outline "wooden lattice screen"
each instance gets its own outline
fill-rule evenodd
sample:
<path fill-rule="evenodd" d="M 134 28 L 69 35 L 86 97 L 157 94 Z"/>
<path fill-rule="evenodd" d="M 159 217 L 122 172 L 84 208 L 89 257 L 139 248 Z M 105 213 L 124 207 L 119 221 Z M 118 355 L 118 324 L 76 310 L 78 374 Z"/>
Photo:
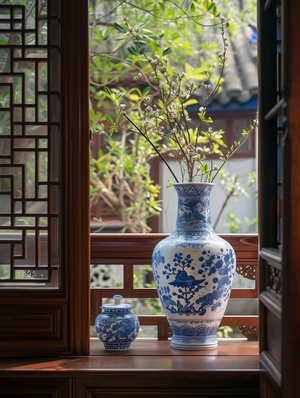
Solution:
<path fill-rule="evenodd" d="M 60 115 L 60 46 L 59 42 L 60 0 L 42 1 L 29 0 L 25 2 L 16 2 L 12 5 L 5 2 L 0 6 L 0 189 L 0 279 L 2 286 L 38 286 L 47 284 L 57 288 L 58 278 L 57 272 L 60 262 L 59 241 L 61 228 L 59 218 L 60 172 Z"/>

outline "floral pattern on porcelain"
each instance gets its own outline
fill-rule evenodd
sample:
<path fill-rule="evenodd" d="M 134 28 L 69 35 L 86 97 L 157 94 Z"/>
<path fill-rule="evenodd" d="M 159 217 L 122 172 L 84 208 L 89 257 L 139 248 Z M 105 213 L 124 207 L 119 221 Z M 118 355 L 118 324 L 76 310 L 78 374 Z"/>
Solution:
<path fill-rule="evenodd" d="M 230 244 L 215 233 L 211 225 L 210 204 L 210 194 L 213 184 L 175 184 L 178 196 L 178 210 L 175 230 L 166 238 L 157 244 L 153 252 L 152 260 L 153 272 L 158 293 L 165 313 L 172 329 L 173 335 L 171 345 L 176 348 L 187 349 L 201 349 L 207 347 L 211 348 L 217 346 L 216 333 L 226 308 L 231 291 L 236 263 L 235 253 Z"/>
<path fill-rule="evenodd" d="M 106 350 L 115 351 L 129 350 L 130 345 L 137 337 L 139 330 L 139 321 L 137 316 L 129 311 L 134 307 L 128 304 L 119 304 L 123 296 L 117 295 L 113 297 L 115 300 L 115 304 L 102 305 L 103 312 L 96 317 L 95 323 L 95 327 L 99 341 L 102 341 Z"/>
<path fill-rule="evenodd" d="M 163 274 L 168 284 L 160 283 L 160 276 L 156 274 L 157 288 L 162 298 L 164 309 L 171 313 L 177 313 L 189 314 L 194 313 L 205 314 L 209 309 L 213 312 L 222 306 L 222 299 L 228 299 L 231 291 L 231 286 L 235 268 L 235 255 L 232 249 L 224 248 L 220 248 L 219 252 L 215 254 L 210 253 L 210 250 L 203 250 L 201 257 L 194 259 L 189 253 L 184 257 L 183 252 L 175 252 L 172 262 L 166 263 L 165 257 L 161 255 L 160 250 L 153 255 L 153 266 L 155 271 L 159 267 L 163 267 Z M 176 287 L 178 291 L 171 290 L 169 285 Z M 210 282 L 210 292 L 205 290 Z M 198 298 L 192 301 L 196 294 L 198 294 Z"/>

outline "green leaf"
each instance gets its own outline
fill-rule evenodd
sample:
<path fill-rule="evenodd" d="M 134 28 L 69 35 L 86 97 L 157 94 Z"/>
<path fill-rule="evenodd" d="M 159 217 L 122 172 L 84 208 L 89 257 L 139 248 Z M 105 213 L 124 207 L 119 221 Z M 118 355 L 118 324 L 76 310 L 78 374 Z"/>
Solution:
<path fill-rule="evenodd" d="M 112 116 L 106 115 L 105 114 L 105 118 L 110 124 L 114 124 L 114 122 L 112 118 L 110 117 Z"/>
<path fill-rule="evenodd" d="M 105 92 L 110 95 L 112 94 L 112 92 L 109 87 L 105 86 L 104 89 Z"/>
<path fill-rule="evenodd" d="M 170 53 L 171 53 L 172 50 L 169 46 L 167 49 L 166 47 L 163 51 L 162 55 L 165 56 Z"/>
<path fill-rule="evenodd" d="M 117 30 L 121 33 L 127 33 L 127 30 L 122 26 L 115 22 L 114 25 L 114 26 L 116 29 Z"/>
<path fill-rule="evenodd" d="M 130 54 L 135 55 L 140 55 L 140 51 L 139 47 L 135 46 L 129 46 L 131 47 L 127 47 L 129 48 L 127 49 Z"/>

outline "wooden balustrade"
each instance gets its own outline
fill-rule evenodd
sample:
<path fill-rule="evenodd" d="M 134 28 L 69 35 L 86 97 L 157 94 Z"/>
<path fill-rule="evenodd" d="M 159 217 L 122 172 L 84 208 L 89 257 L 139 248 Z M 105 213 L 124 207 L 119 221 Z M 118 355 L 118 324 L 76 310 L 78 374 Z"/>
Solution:
<path fill-rule="evenodd" d="M 157 298 L 158 296 L 155 288 L 134 288 L 134 265 L 150 265 L 152 252 L 155 245 L 167 235 L 163 234 L 120 234 L 91 234 L 91 264 L 98 264 L 123 265 L 123 282 L 122 287 L 102 288 L 97 288 L 91 289 L 91 325 L 99 312 L 99 307 L 102 303 L 103 299 L 110 298 L 115 294 L 120 294 L 125 298 L 134 298 L 138 299 Z M 236 272 L 246 278 L 254 281 L 254 288 L 234 288 L 231 293 L 231 299 L 244 299 L 257 300 L 258 296 L 258 238 L 256 234 L 220 234 L 221 237 L 225 239 L 232 245 L 235 250 L 237 259 L 237 268 Z M 237 326 L 243 335 L 249 338 L 256 339 L 258 335 L 258 315 L 225 315 L 220 326 Z M 140 324 L 157 326 L 157 339 L 164 340 L 170 337 L 170 329 L 165 315 L 148 316 L 139 316 Z"/>
<path fill-rule="evenodd" d="M 145 299 L 158 298 L 157 292 L 155 288 L 134 288 L 134 265 L 150 265 L 153 248 L 156 244 L 167 235 L 163 234 L 134 234 L 112 233 L 101 233 L 99 234 L 91 234 L 91 264 L 108 264 L 114 266 L 123 266 L 123 280 L 122 287 L 100 288 L 91 288 L 91 310 L 90 323 L 93 324 L 104 299 L 110 298 L 115 294 L 121 294 L 124 298 L 141 299 Z M 235 250 L 237 258 L 237 273 L 242 275 L 243 277 L 254 281 L 254 288 L 234 288 L 231 293 L 231 299 L 242 299 L 257 300 L 258 296 L 258 283 L 257 279 L 258 275 L 258 238 L 256 234 L 221 234 L 220 236 L 229 241 Z M 258 334 L 258 315 L 247 315 L 240 314 L 236 315 L 225 315 L 220 326 L 237 326 L 245 337 L 252 338 L 257 338 Z M 170 335 L 170 329 L 165 315 L 139 315 L 140 325 L 157 326 L 157 336 L 159 340 L 167 339 Z M 25 262 L 30 270 L 34 262 L 34 252 L 30 247 L 34 237 L 28 236 L 29 248 Z M 46 237 L 41 235 L 41 244 L 46 244 Z M 1 255 L 0 264 L 6 260 Z"/>

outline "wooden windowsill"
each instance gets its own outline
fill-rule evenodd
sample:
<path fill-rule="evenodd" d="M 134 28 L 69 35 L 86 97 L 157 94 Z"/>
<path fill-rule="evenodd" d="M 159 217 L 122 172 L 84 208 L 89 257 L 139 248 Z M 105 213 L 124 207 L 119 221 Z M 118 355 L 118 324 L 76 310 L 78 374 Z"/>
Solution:
<path fill-rule="evenodd" d="M 105 350 L 102 343 L 95 339 L 91 340 L 91 355 L 82 357 L 32 358 L 0 358 L 0 392 L 7 392 L 8 384 L 13 392 L 20 391 L 20 395 L 8 395 L 24 397 L 24 386 L 29 391 L 40 392 L 43 387 L 47 395 L 37 395 L 43 397 L 48 397 L 49 388 L 64 391 L 58 397 L 88 397 L 119 398 L 124 396 L 147 397 L 207 397 L 226 398 L 230 397 L 259 398 L 260 394 L 259 382 L 260 378 L 258 347 L 258 343 L 241 339 L 220 340 L 218 348 L 212 350 L 198 351 L 185 351 L 171 349 L 169 341 L 143 340 L 135 340 L 128 351 L 120 352 L 110 352 Z M 19 390 L 14 390 L 15 386 L 19 386 Z"/>
<path fill-rule="evenodd" d="M 101 357 L 105 363 L 109 358 L 108 363 L 113 367 L 117 357 L 118 363 L 118 367 L 135 368 L 154 370 L 160 369 L 169 370 L 182 368 L 186 370 L 217 369 L 251 369 L 255 370 L 259 369 L 258 350 L 258 341 L 248 341 L 245 339 L 219 339 L 219 346 L 215 349 L 196 351 L 192 351 L 172 349 L 169 341 L 145 340 L 135 340 L 128 351 L 120 352 L 111 352 L 105 350 L 102 343 L 94 338 L 91 343 L 91 356 Z"/>
<path fill-rule="evenodd" d="M 170 341 L 159 341 L 155 339 L 147 338 L 143 339 L 143 338 L 135 340 L 131 345 L 129 350 L 125 351 L 120 351 L 114 352 L 105 350 L 103 344 L 96 338 L 91 338 L 91 356 L 98 355 L 106 355 L 104 356 L 118 355 L 137 356 L 135 355 L 166 356 L 220 356 L 230 356 L 234 355 L 236 356 L 243 355 L 258 356 L 258 342 L 248 340 L 245 338 L 226 338 L 218 339 L 219 344 L 217 348 L 204 350 L 185 350 L 173 349 L 171 346 Z"/>
<path fill-rule="evenodd" d="M 0 358 L 0 373 L 3 375 L 8 372 L 24 376 L 29 371 L 43 373 L 54 372 L 65 373 L 66 376 L 76 374 L 113 371 L 120 372 L 134 371 L 135 372 L 142 371 L 154 372 L 159 370 L 169 371 L 188 370 L 200 372 L 203 371 L 220 371 L 218 372 L 233 370 L 236 372 L 240 371 L 259 372 L 258 342 L 241 339 L 220 339 L 218 348 L 214 349 L 199 351 L 187 351 L 171 349 L 169 341 L 163 341 L 140 339 L 132 343 L 129 351 L 119 352 L 114 352 L 106 351 L 102 343 L 95 338 L 91 340 L 91 354 L 87 357 L 31 358 Z"/>

